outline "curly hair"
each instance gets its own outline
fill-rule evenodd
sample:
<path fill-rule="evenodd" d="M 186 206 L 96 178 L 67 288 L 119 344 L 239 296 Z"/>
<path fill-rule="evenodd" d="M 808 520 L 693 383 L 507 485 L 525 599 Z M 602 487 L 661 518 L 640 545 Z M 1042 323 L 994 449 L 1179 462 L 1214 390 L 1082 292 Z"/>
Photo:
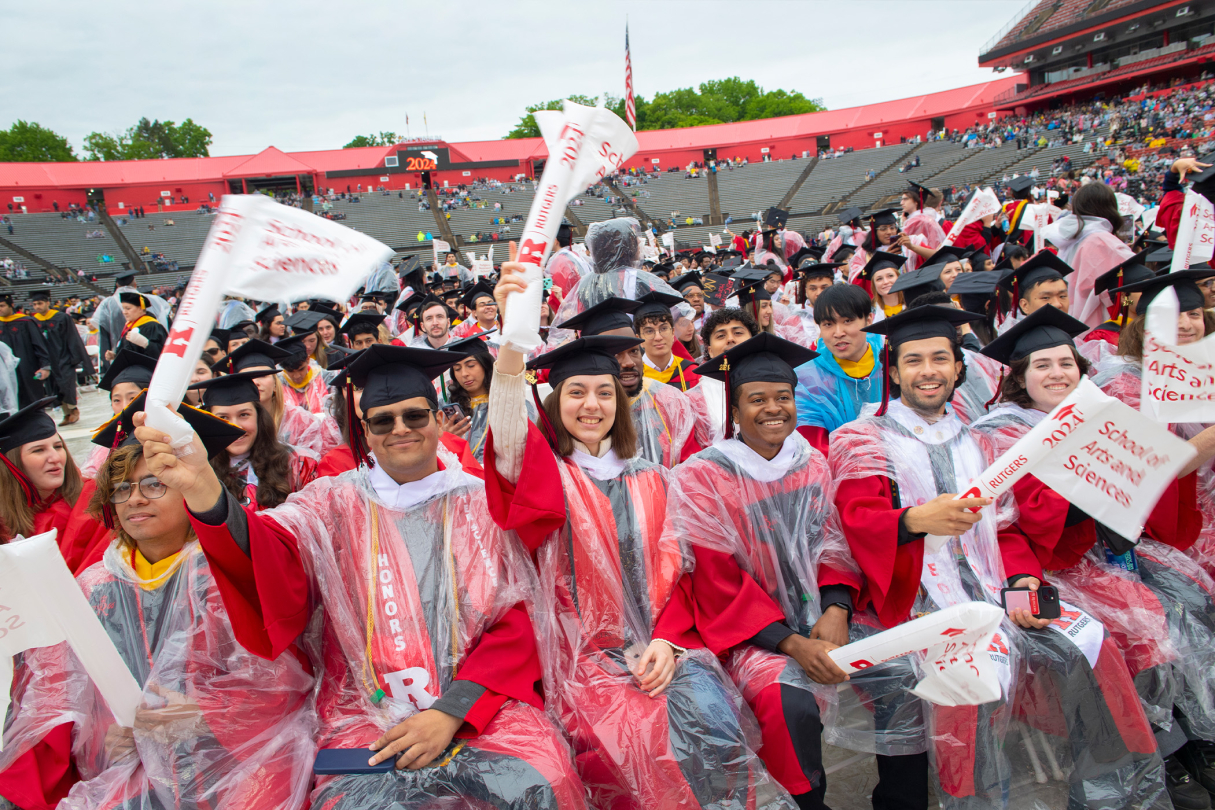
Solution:
<path fill-rule="evenodd" d="M 705 319 L 700 332 L 701 341 L 707 353 L 710 338 L 714 330 L 723 325 L 732 322 L 740 322 L 748 329 L 752 337 L 758 334 L 759 328 L 755 319 L 751 314 L 740 308 L 724 308 L 712 311 Z"/>
<path fill-rule="evenodd" d="M 293 490 L 290 451 L 278 440 L 273 420 L 269 412 L 258 403 L 253 403 L 257 416 L 257 433 L 249 453 L 249 462 L 258 479 L 256 501 L 260 507 L 271 508 L 284 502 Z M 237 475 L 231 464 L 231 457 L 226 447 L 211 459 L 211 465 L 222 485 L 242 503 L 246 501 L 245 483 L 243 478 Z"/>
<path fill-rule="evenodd" d="M 95 520 L 105 523 L 108 511 L 113 520 L 113 533 L 121 548 L 125 550 L 133 550 L 137 548 L 137 544 L 125 530 L 117 517 L 109 500 L 118 484 L 135 482 L 135 468 L 142 457 L 142 446 L 138 444 L 122 445 L 111 451 L 97 472 L 95 479 L 95 489 L 88 506 L 88 512 Z M 191 526 L 188 530 L 187 541 L 197 538 Z"/>

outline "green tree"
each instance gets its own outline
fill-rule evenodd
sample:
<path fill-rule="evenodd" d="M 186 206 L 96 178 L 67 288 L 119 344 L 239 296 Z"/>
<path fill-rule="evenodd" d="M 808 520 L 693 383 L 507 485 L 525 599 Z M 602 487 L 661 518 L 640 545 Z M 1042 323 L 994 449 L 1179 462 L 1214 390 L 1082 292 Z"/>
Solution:
<path fill-rule="evenodd" d="M 78 159 L 67 139 L 51 130 L 43 127 L 37 123 L 18 120 L 7 130 L 0 130 L 0 162 L 56 162 L 77 161 Z"/>
<path fill-rule="evenodd" d="M 655 130 L 764 119 L 824 110 L 821 99 L 807 99 L 802 93 L 780 89 L 766 92 L 753 81 L 744 81 L 737 77 L 703 82 L 698 88 L 684 88 L 658 93 L 650 101 L 639 95 L 634 97 L 638 130 Z M 542 109 L 561 109 L 561 99 L 527 107 L 527 113 L 507 138 L 539 137 L 532 112 Z M 624 119 L 624 99 L 606 95 L 605 106 Z M 595 103 L 595 99 L 579 96 L 570 96 L 581 103 Z"/>
<path fill-rule="evenodd" d="M 377 146 L 389 146 L 399 142 L 399 137 L 395 132 L 387 131 L 382 131 L 376 135 L 371 135 L 367 136 L 361 135 L 357 136 L 342 148 L 353 148 Z"/>
<path fill-rule="evenodd" d="M 526 109 L 526 113 L 512 131 L 506 135 L 506 139 L 531 138 L 542 137 L 539 128 L 532 113 L 537 111 L 556 110 L 561 110 L 565 99 L 563 98 L 529 106 Z M 598 97 L 592 97 L 580 95 L 572 95 L 567 98 L 577 103 L 592 106 L 598 104 Z"/>
<path fill-rule="evenodd" d="M 94 132 L 85 137 L 85 147 L 88 153 L 88 159 L 105 161 L 209 156 L 209 147 L 212 142 L 212 132 L 188 118 L 179 125 L 172 121 L 151 121 L 144 116 L 136 125 L 121 133 L 113 134 Z"/>

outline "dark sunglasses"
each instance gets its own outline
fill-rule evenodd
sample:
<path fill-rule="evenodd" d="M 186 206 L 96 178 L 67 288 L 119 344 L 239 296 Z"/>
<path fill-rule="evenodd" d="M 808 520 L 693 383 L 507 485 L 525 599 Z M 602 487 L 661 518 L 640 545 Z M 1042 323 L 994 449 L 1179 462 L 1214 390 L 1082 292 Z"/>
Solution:
<path fill-rule="evenodd" d="M 399 414 L 393 413 L 380 413 L 370 418 L 363 417 L 363 421 L 371 434 L 378 435 L 384 435 L 392 432 L 398 419 L 402 420 L 406 428 L 416 430 L 428 426 L 435 409 L 411 409 Z"/>

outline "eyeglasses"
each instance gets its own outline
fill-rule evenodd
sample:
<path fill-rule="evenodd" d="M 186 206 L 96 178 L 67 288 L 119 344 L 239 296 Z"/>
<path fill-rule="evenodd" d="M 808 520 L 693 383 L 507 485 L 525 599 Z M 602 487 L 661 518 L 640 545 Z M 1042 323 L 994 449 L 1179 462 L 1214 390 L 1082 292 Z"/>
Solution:
<path fill-rule="evenodd" d="M 135 483 L 124 482 L 116 486 L 110 498 L 110 503 L 119 504 L 127 502 L 131 496 L 136 485 L 143 497 L 149 500 L 159 499 L 164 496 L 167 491 L 168 487 L 153 476 L 148 476 Z"/>
<path fill-rule="evenodd" d="M 411 409 L 400 413 L 380 413 L 370 418 L 363 417 L 363 421 L 367 426 L 369 431 L 375 435 L 384 435 L 393 431 L 398 420 L 401 420 L 408 429 L 415 430 L 425 427 L 429 424 L 434 409 Z"/>
<path fill-rule="evenodd" d="M 219 356 L 223 350 L 217 347 L 213 348 L 204 350 L 206 354 L 207 354 L 214 358 Z"/>
<path fill-rule="evenodd" d="M 656 327 L 652 327 L 648 326 L 641 329 L 639 334 L 643 338 L 651 338 L 657 335 L 665 335 L 673 333 L 673 328 L 671 324 L 664 323 Z"/>

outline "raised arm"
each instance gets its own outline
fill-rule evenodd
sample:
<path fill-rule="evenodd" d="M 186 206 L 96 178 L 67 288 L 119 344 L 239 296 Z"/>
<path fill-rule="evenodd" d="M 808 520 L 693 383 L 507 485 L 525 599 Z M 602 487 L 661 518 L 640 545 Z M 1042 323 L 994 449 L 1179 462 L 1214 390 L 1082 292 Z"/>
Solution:
<path fill-rule="evenodd" d="M 524 373 L 526 356 L 507 341 L 501 346 L 494 367 L 492 383 L 490 389 L 488 412 L 489 429 L 493 437 L 494 460 L 498 473 L 511 484 L 517 484 L 522 470 L 524 450 L 527 441 L 528 423 L 525 401 L 525 383 Z M 526 287 L 522 264 L 507 261 L 501 267 L 501 276 L 494 293 L 499 312 L 505 312 L 507 296 L 514 292 L 522 292 Z"/>

